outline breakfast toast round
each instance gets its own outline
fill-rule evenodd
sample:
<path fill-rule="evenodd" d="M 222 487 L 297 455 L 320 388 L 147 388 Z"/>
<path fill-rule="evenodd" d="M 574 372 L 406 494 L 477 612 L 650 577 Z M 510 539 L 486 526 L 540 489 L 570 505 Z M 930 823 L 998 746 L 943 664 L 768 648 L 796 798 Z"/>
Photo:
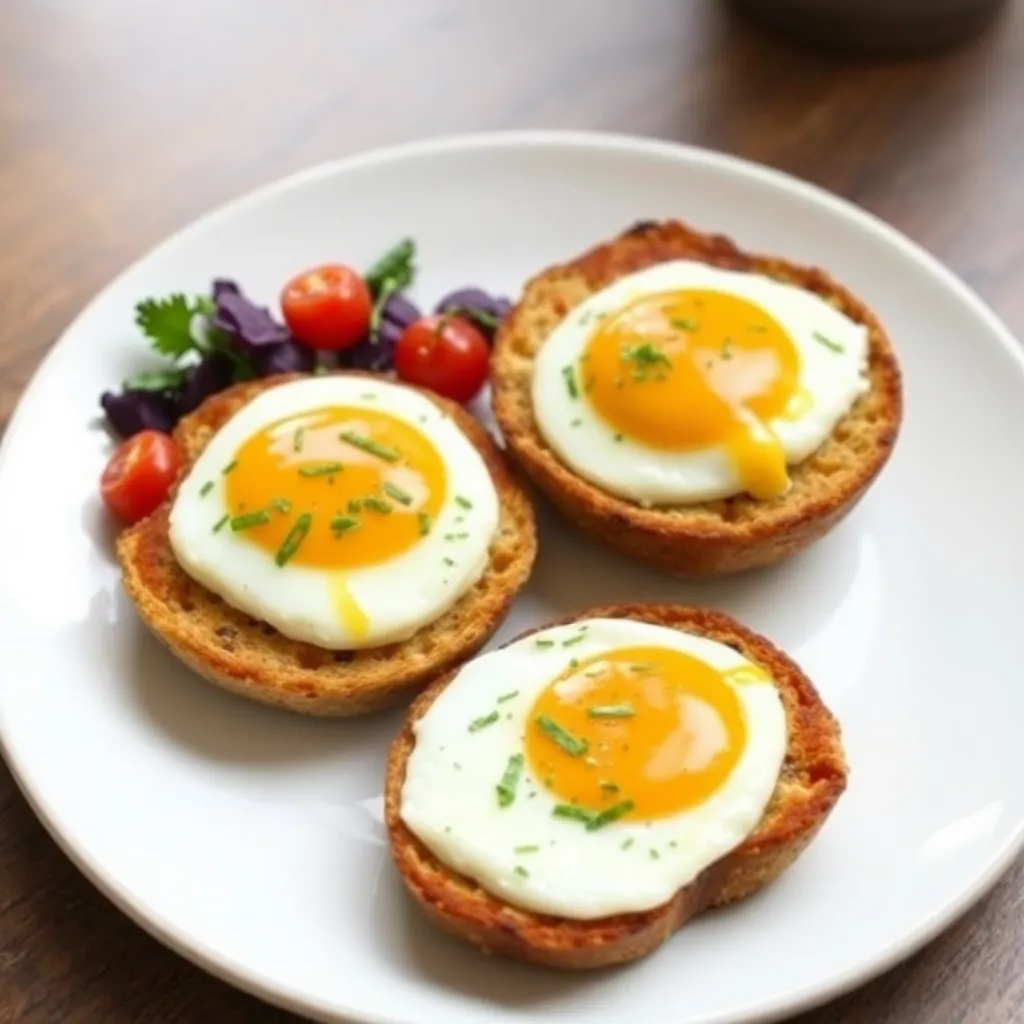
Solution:
<path fill-rule="evenodd" d="M 510 452 L 571 524 L 627 556 L 682 575 L 711 577 L 775 563 L 822 537 L 852 509 L 883 468 L 895 444 L 902 416 L 901 378 L 893 348 L 880 321 L 866 305 L 822 270 L 741 250 L 725 236 L 702 234 L 679 222 L 644 222 L 611 241 L 534 276 L 498 333 L 492 367 L 493 409 Z"/>
<path fill-rule="evenodd" d="M 567 970 L 594 969 L 634 960 L 653 951 L 696 913 L 746 897 L 778 877 L 811 842 L 846 788 L 847 768 L 838 725 L 803 672 L 772 644 L 721 612 L 669 605 L 618 605 L 590 610 L 538 629 L 435 680 L 414 702 L 387 759 L 385 817 L 395 864 L 411 895 L 439 926 L 487 952 Z"/>
<path fill-rule="evenodd" d="M 531 502 L 479 421 L 451 401 L 370 374 L 352 373 L 314 377 L 291 375 L 238 384 L 210 398 L 180 422 L 174 434 L 185 466 L 171 498 L 148 517 L 123 531 L 116 544 L 124 585 L 145 623 L 168 648 L 204 678 L 245 697 L 312 715 L 353 715 L 385 708 L 478 650 L 496 629 L 529 576 L 537 549 Z"/>

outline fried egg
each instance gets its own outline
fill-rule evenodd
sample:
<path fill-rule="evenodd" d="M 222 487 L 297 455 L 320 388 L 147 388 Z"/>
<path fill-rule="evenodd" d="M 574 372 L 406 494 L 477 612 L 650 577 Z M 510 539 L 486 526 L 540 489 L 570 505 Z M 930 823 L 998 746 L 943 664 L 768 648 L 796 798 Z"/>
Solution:
<path fill-rule="evenodd" d="M 742 842 L 759 822 L 775 788 L 787 744 L 785 712 L 777 688 L 764 670 L 723 644 L 662 626 L 622 619 L 593 619 L 542 631 L 465 664 L 415 726 L 415 740 L 401 794 L 400 815 L 407 827 L 444 863 L 509 904 L 566 918 L 590 919 L 656 908 Z"/>
<path fill-rule="evenodd" d="M 867 389 L 868 331 L 814 293 L 758 274 L 721 269 L 699 262 L 675 259 L 623 277 L 594 294 L 569 313 L 544 342 L 533 364 L 532 399 L 538 429 L 559 458 L 579 475 L 611 493 L 648 505 L 697 503 L 746 492 L 761 500 L 783 496 L 790 486 L 788 468 L 805 460 L 826 441 L 837 424 Z"/>
<path fill-rule="evenodd" d="M 170 542 L 177 561 L 190 576 L 234 606 L 292 638 L 336 650 L 372 647 L 405 639 L 446 612 L 483 575 L 499 517 L 499 498 L 483 458 L 450 417 L 421 393 L 400 385 L 362 377 L 327 376 L 290 382 L 264 392 L 242 408 L 212 438 L 179 487 L 170 516 Z"/>

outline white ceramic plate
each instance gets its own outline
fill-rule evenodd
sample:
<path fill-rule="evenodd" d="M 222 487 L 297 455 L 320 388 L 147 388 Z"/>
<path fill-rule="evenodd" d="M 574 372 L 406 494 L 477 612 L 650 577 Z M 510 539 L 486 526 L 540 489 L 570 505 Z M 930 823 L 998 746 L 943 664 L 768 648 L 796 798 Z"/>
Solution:
<path fill-rule="evenodd" d="M 706 152 L 629 139 L 557 134 L 517 134 L 431 142 L 356 158 L 291 178 L 218 211 L 154 250 L 105 290 L 67 331 L 25 394 L 0 454 L 0 733 L 7 758 L 39 816 L 82 870 L 138 923 L 205 968 L 265 998 L 318 1019 L 459 1024 L 576 1019 L 731 1022 L 771 1020 L 849 988 L 912 952 L 981 895 L 1013 858 L 1024 836 L 1024 774 L 1019 770 L 1024 691 L 1008 643 L 1018 633 L 1024 568 L 1024 476 L 1018 470 L 1024 428 L 1024 364 L 1007 330 L 963 284 L 895 231 L 835 198 L 777 173 Z M 204 289 L 215 274 L 236 277 L 256 296 L 272 302 L 283 279 L 309 263 L 339 258 L 362 266 L 407 233 L 421 245 L 419 295 L 434 300 L 446 287 L 475 282 L 514 292 L 527 275 L 644 217 L 678 216 L 756 247 L 826 266 L 876 308 L 895 339 L 905 372 L 907 417 L 896 455 L 874 489 L 845 524 L 807 554 L 775 570 L 720 584 L 688 586 L 603 554 L 543 515 L 540 564 L 498 639 L 588 603 L 647 599 L 701 602 L 728 609 L 801 661 L 843 724 L 852 770 L 851 786 L 816 843 L 778 883 L 744 904 L 692 923 L 650 959 L 627 969 L 585 977 L 560 975 L 484 958 L 438 934 L 406 898 L 389 860 L 381 825 L 381 772 L 397 715 L 347 722 L 309 721 L 235 700 L 196 679 L 146 635 L 119 587 L 96 487 L 109 442 L 95 424 L 97 395 L 147 359 L 132 323 L 133 304 L 146 295 Z"/>

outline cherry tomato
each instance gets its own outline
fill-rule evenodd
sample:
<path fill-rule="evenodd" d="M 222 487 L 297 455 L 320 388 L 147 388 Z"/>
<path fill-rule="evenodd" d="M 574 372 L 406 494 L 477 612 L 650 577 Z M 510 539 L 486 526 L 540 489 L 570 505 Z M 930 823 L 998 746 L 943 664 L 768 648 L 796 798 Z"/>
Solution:
<path fill-rule="evenodd" d="M 470 323 L 460 318 L 443 315 L 430 315 L 415 321 L 400 336 L 395 351 L 395 366 L 399 377 L 410 383 L 430 389 L 445 397 L 464 403 L 469 401 L 479 392 L 487 378 L 490 352 L 484 336 Z"/>
<path fill-rule="evenodd" d="M 155 430 L 145 430 L 129 438 L 118 447 L 101 475 L 100 487 L 102 499 L 113 514 L 128 524 L 134 523 L 150 514 L 163 502 L 177 477 L 181 463 L 181 456 L 175 443 L 169 435 Z"/>
<path fill-rule="evenodd" d="M 328 264 L 308 270 L 289 281 L 283 289 L 280 301 L 285 322 L 294 336 L 309 347 L 320 350 L 337 351 L 354 345 L 367 334 L 372 308 L 372 296 L 364 280 L 352 268 L 339 264 Z"/>

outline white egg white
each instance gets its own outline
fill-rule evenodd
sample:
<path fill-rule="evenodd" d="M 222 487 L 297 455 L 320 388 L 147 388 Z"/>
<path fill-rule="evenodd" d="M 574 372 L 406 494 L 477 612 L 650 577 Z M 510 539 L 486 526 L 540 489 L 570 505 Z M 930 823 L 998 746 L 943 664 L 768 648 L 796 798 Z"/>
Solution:
<path fill-rule="evenodd" d="M 696 503 L 731 496 L 744 490 L 736 469 L 723 447 L 681 452 L 659 450 L 618 434 L 589 404 L 583 392 L 573 398 L 566 386 L 563 367 L 576 366 L 600 320 L 645 294 L 684 289 L 706 289 L 733 294 L 760 306 L 780 323 L 798 350 L 801 365 L 799 387 L 811 400 L 796 414 L 764 424 L 783 445 L 788 465 L 797 465 L 819 448 L 869 385 L 867 377 L 868 331 L 813 293 L 757 274 L 719 269 L 700 262 L 679 260 L 661 263 L 619 279 L 591 296 L 569 313 L 544 342 L 535 359 L 532 382 L 532 401 L 538 428 L 560 459 L 580 475 L 608 492 L 648 505 Z"/>
<path fill-rule="evenodd" d="M 721 787 L 698 807 L 652 821 L 619 820 L 590 832 L 578 822 L 552 816 L 557 800 L 525 766 L 512 804 L 500 806 L 495 791 L 511 756 L 522 753 L 528 713 L 539 693 L 575 658 L 582 659 L 618 648 L 640 645 L 662 646 L 691 655 L 722 671 L 751 665 L 739 653 L 722 644 L 667 628 L 628 620 L 595 619 L 543 631 L 466 663 L 418 723 L 399 804 L 402 820 L 444 864 L 478 882 L 484 889 L 512 905 L 582 921 L 619 913 L 644 911 L 663 904 L 705 868 L 738 846 L 759 822 L 775 787 L 787 744 L 785 712 L 777 690 L 770 681 L 731 683 L 740 699 L 747 724 L 747 743 L 738 763 Z M 474 732 L 469 724 L 498 710 L 499 720 Z M 566 649 L 563 641 L 578 637 L 582 630 L 586 636 Z"/>
<path fill-rule="evenodd" d="M 263 393 L 241 409 L 214 436 L 190 470 L 176 495 L 170 517 L 170 542 L 178 562 L 189 575 L 235 607 L 267 623 L 288 637 L 336 650 L 372 647 L 403 640 L 445 613 L 483 574 L 499 518 L 499 498 L 483 458 L 454 422 L 426 397 L 402 385 L 359 377 L 325 376 L 286 383 Z M 245 534 L 212 528 L 226 512 L 223 469 L 249 437 L 277 420 L 334 404 L 382 411 L 409 423 L 430 440 L 445 462 L 448 494 L 429 534 L 405 552 L 381 564 L 336 572 L 293 564 L 277 567 L 273 555 L 246 540 Z M 369 621 L 365 634 L 357 635 L 339 617 L 332 588 L 341 574 L 350 596 Z M 454 532 L 459 541 L 444 540 Z"/>

